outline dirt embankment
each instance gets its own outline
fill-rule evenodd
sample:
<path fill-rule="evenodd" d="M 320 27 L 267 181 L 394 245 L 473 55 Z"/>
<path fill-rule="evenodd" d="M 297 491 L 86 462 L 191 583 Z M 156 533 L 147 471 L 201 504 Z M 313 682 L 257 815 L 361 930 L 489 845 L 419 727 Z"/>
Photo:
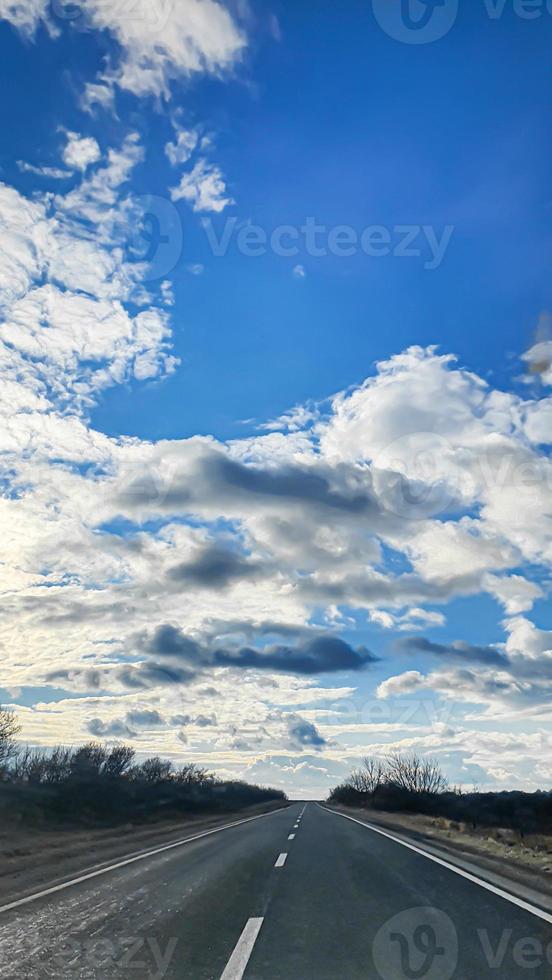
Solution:
<path fill-rule="evenodd" d="M 552 837 L 545 835 L 529 835 L 523 838 L 512 830 L 499 828 L 486 828 L 472 829 L 468 825 L 447 819 L 411 814 L 400 814 L 366 808 L 358 809 L 332 805 L 332 808 L 383 828 L 406 834 L 414 840 L 430 842 L 475 863 L 481 867 L 509 878 L 513 881 L 552 896 Z"/>
<path fill-rule="evenodd" d="M 282 808 L 282 803 L 266 803 L 234 812 L 205 816 L 186 817 L 147 824 L 127 824 L 110 828 L 78 829 L 64 828 L 51 829 L 31 828 L 8 824 L 0 824 L 0 904 L 4 904 L 111 862 L 160 845 L 185 838 L 209 829 Z"/>

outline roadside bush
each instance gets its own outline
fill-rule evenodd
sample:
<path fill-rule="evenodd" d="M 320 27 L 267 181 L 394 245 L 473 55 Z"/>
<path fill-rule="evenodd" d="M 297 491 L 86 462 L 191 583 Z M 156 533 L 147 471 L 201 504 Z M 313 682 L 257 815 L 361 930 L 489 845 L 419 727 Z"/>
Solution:
<path fill-rule="evenodd" d="M 191 762 L 176 769 L 170 761 L 155 756 L 136 763 L 134 749 L 123 745 L 106 746 L 96 741 L 74 748 L 58 746 L 49 751 L 16 745 L 15 740 L 19 727 L 13 714 L 0 708 L 0 817 L 27 823 L 56 823 L 114 824 L 123 822 L 153 820 L 161 817 L 186 813 L 237 810 L 256 804 L 287 801 L 282 791 L 248 784 L 242 781 L 220 781 L 215 775 Z"/>
<path fill-rule="evenodd" d="M 407 756 L 394 755 L 382 760 L 365 759 L 360 769 L 353 770 L 348 780 L 331 791 L 328 801 L 351 807 L 366 807 L 389 812 L 416 813 L 463 823 L 474 829 L 481 827 L 497 827 L 511 830 L 521 836 L 537 833 L 552 834 L 552 792 L 538 791 L 534 793 L 515 791 L 480 793 L 466 793 L 447 789 L 447 782 L 436 762 L 413 755 Z"/>

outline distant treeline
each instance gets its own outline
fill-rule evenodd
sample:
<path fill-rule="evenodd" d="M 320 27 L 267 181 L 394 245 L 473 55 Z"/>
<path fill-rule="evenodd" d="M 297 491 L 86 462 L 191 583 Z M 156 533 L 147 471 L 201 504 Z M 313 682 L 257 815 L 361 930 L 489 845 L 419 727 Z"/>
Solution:
<path fill-rule="evenodd" d="M 345 782 L 332 790 L 328 801 L 352 807 L 362 807 L 391 812 L 417 813 L 462 823 L 473 829 L 488 827 L 511 829 L 521 836 L 534 833 L 552 834 L 552 791 L 540 791 L 529 793 L 518 791 L 484 792 L 466 792 L 448 787 L 446 778 L 434 760 L 421 758 L 415 755 L 393 755 L 383 759 L 365 758 L 361 767 L 353 771 Z"/>
<path fill-rule="evenodd" d="M 187 813 L 236 811 L 252 805 L 287 801 L 286 795 L 280 790 L 261 787 L 237 780 L 225 781 L 192 762 L 176 767 L 169 761 L 156 756 L 137 763 L 134 750 L 126 745 L 105 746 L 95 741 L 75 748 L 61 746 L 48 750 L 17 746 L 14 739 L 20 728 L 13 713 L 0 708 L 0 816 L 25 822 L 88 823 L 114 823 L 150 820 Z"/>

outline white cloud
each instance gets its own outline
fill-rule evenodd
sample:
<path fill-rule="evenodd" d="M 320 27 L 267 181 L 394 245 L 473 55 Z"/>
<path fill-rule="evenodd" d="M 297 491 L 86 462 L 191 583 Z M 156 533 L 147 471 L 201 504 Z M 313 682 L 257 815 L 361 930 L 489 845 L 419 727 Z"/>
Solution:
<path fill-rule="evenodd" d="M 115 94 L 113 86 L 109 81 L 101 82 L 87 82 L 84 87 L 80 100 L 80 105 L 84 112 L 94 115 L 98 109 L 103 109 L 115 113 Z"/>
<path fill-rule="evenodd" d="M 176 132 L 176 138 L 174 142 L 168 142 L 165 146 L 165 152 L 172 165 L 176 166 L 187 162 L 191 157 L 198 144 L 199 136 L 197 130 L 185 130 L 177 127 Z"/>
<path fill-rule="evenodd" d="M 399 632 L 421 630 L 444 626 L 446 621 L 443 613 L 417 608 L 411 608 L 401 615 L 397 615 L 385 610 L 372 609 L 369 613 L 369 620 L 385 629 L 391 629 Z"/>
<path fill-rule="evenodd" d="M 229 205 L 234 203 L 233 199 L 227 195 L 227 190 L 225 180 L 221 171 L 217 166 L 208 162 L 205 158 L 200 158 L 191 171 L 182 175 L 179 185 L 170 191 L 171 199 L 175 201 L 182 199 L 188 202 L 195 212 L 211 212 L 220 213 Z"/>
<path fill-rule="evenodd" d="M 305 429 L 311 423 L 317 420 L 319 416 L 315 408 L 303 405 L 299 405 L 286 412 L 276 419 L 262 424 L 258 426 L 259 430 L 297 432 Z"/>
<path fill-rule="evenodd" d="M 107 437 L 90 426 L 86 409 L 106 386 L 159 377 L 176 367 L 170 353 L 170 324 L 166 309 L 151 300 L 138 312 L 131 298 L 140 292 L 140 265 L 126 265 L 120 243 L 134 212 L 126 184 L 143 151 L 134 135 L 68 193 L 26 199 L 10 188 L 0 187 L 6 289 L 0 330 L 2 369 L 0 395 L 3 496 L 0 501 L 3 564 L 0 573 L 4 683 L 14 688 L 42 683 L 56 670 L 65 674 L 49 684 L 75 688 L 81 696 L 25 714 L 26 736 L 43 743 L 86 737 L 86 722 L 97 718 L 106 732 L 132 710 L 158 710 L 162 716 L 217 717 L 210 742 L 199 725 L 186 730 L 187 752 L 213 765 L 251 772 L 289 744 L 289 711 L 317 726 L 323 739 L 335 738 L 312 713 L 353 695 L 353 687 L 323 688 L 315 679 L 244 668 L 237 683 L 234 669 L 202 665 L 211 687 L 222 694 L 202 695 L 196 683 L 160 684 L 152 673 L 148 690 L 130 690 L 119 681 L 122 658 L 135 679 L 143 659 L 135 637 L 167 623 L 210 651 L 215 643 L 231 650 L 280 646 L 292 650 L 324 628 L 333 636 L 363 608 L 372 622 L 398 633 L 443 627 L 445 614 L 434 609 L 457 597 L 491 592 L 514 618 L 506 621 L 506 641 L 487 651 L 460 647 L 426 646 L 427 653 L 443 659 L 434 672 L 407 671 L 385 679 L 378 690 L 380 703 L 409 696 L 473 710 L 473 719 L 541 719 L 550 698 L 551 636 L 521 616 L 543 594 L 532 563 L 536 556 L 548 571 L 552 560 L 551 490 L 546 481 L 549 461 L 530 438 L 527 424 L 546 400 L 498 392 L 448 358 L 416 347 L 384 362 L 362 386 L 334 397 L 327 412 L 300 405 L 269 425 L 273 431 L 225 443 L 208 437 L 151 442 Z M 379 737 L 454 753 L 491 773 L 492 762 L 475 727 L 467 739 L 441 730 L 417 736 L 381 729 Z M 411 516 L 395 504 L 399 473 L 421 498 L 441 480 L 455 508 Z M 354 722 L 359 745 L 334 732 L 337 746 L 319 744 L 313 770 L 334 769 L 372 746 L 374 735 Z M 138 734 L 145 751 L 182 753 L 177 731 L 166 724 Z M 517 768 L 511 741 L 500 765 L 519 780 L 538 762 L 536 743 Z M 444 450 L 437 463 L 415 436 L 431 433 Z M 287 751 L 281 769 L 294 772 L 299 760 Z M 354 684 L 369 684 L 369 670 L 348 675 Z M 209 587 L 210 567 L 225 586 Z M 134 532 L 117 533 L 118 517 Z M 160 286 L 161 301 L 171 294 L 167 281 Z M 99 234 L 87 236 L 87 221 L 93 221 Z M 104 682 L 111 694 L 93 699 Z M 385 453 L 390 442 L 403 454 Z"/>
<path fill-rule="evenodd" d="M 514 615 L 531 610 L 535 601 L 544 597 L 545 593 L 537 583 L 530 581 L 519 575 L 499 576 L 489 574 L 485 578 L 484 583 L 489 593 L 496 597 L 503 606 L 508 615 Z"/>
<path fill-rule="evenodd" d="M 110 99 L 103 89 L 116 85 L 138 96 L 152 95 L 168 97 L 171 80 L 200 73 L 220 74 L 229 71 L 240 59 L 246 45 L 245 35 L 225 8 L 214 0 L 178 0 L 178 4 L 167 1 L 135 0 L 131 6 L 99 0 L 89 0 L 81 9 L 81 17 L 87 25 L 100 31 L 108 31 L 120 47 L 120 57 L 99 81 L 94 89 L 88 86 L 86 101 L 88 106 L 99 101 L 105 105 Z M 40 22 L 44 22 L 53 35 L 60 34 L 49 0 L 28 0 L 26 4 L 0 0 L 0 16 L 28 35 L 34 34 Z"/>
<path fill-rule="evenodd" d="M 32 35 L 43 20 L 54 37 L 58 33 L 55 26 L 48 18 L 48 0 L 27 0 L 23 3 L 18 0 L 0 0 L 0 19 L 8 21 L 25 35 Z"/>
<path fill-rule="evenodd" d="M 96 140 L 92 137 L 83 137 L 76 133 L 72 132 L 67 132 L 67 142 L 63 152 L 63 159 L 67 167 L 76 170 L 83 171 L 87 169 L 90 165 L 99 161 L 101 157 L 101 153 L 100 148 Z"/>
<path fill-rule="evenodd" d="M 172 371 L 174 363 L 167 351 L 170 332 L 166 312 L 155 306 L 130 314 L 124 303 L 139 296 L 142 266 L 125 262 L 121 245 L 127 235 L 133 203 L 120 190 L 143 153 L 133 133 L 118 150 L 110 150 L 106 164 L 66 194 L 36 196 L 32 202 L 7 186 L 0 186 L 0 210 L 4 232 L 0 245 L 3 315 L 0 325 L 0 355 L 5 385 L 21 385 L 19 404 L 37 407 L 54 406 L 80 412 L 103 388 L 132 378 L 143 379 Z M 72 163 L 82 167 L 97 156 L 94 147 L 84 141 L 71 138 Z M 94 222 L 95 234 L 90 233 L 89 221 Z"/>
<path fill-rule="evenodd" d="M 67 179 L 72 177 L 72 171 L 64 170 L 58 167 L 42 166 L 37 166 L 24 161 L 18 160 L 17 165 L 20 171 L 24 173 L 30 173 L 34 175 L 54 180 Z"/>
<path fill-rule="evenodd" d="M 300 280 L 306 278 L 307 273 L 305 267 L 301 264 L 297 264 L 293 269 L 292 273 L 295 278 Z"/>
<path fill-rule="evenodd" d="M 523 359 L 527 363 L 530 375 L 539 377 L 543 384 L 552 385 L 552 315 L 547 312 L 542 312 L 535 334 L 535 341 L 531 348 L 523 355 Z"/>

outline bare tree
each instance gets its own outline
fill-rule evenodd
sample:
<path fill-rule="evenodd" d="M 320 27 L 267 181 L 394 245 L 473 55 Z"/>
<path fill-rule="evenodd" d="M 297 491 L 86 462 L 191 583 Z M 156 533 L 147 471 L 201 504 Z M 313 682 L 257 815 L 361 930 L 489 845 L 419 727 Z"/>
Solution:
<path fill-rule="evenodd" d="M 152 783 L 161 782 L 170 778 L 172 771 L 172 763 L 159 757 L 152 757 L 147 759 L 139 765 L 134 767 L 131 772 L 132 777 L 137 780 Z"/>
<path fill-rule="evenodd" d="M 61 745 L 53 748 L 50 753 L 46 756 L 45 761 L 44 781 L 53 784 L 59 784 L 66 781 L 71 776 L 71 766 L 73 754 L 71 749 Z"/>
<path fill-rule="evenodd" d="M 91 742 L 82 746 L 74 751 L 71 757 L 70 764 L 71 774 L 74 776 L 88 778 L 100 776 L 107 758 L 107 751 L 105 747 L 99 743 L 95 742 Z"/>
<path fill-rule="evenodd" d="M 119 778 L 128 772 L 134 760 L 135 755 L 135 751 L 130 747 L 122 745 L 117 745 L 112 747 L 103 765 L 103 774 L 110 777 Z"/>
<path fill-rule="evenodd" d="M 13 758 L 10 768 L 10 779 L 23 782 L 41 782 L 44 766 L 44 754 L 38 750 L 25 746 L 20 749 Z"/>
<path fill-rule="evenodd" d="M 362 766 L 366 781 L 369 788 L 368 791 L 373 795 L 380 786 L 385 782 L 386 776 L 384 762 L 380 759 L 369 757 L 364 757 Z"/>
<path fill-rule="evenodd" d="M 386 775 L 387 781 L 400 788 L 412 793 L 429 793 L 433 794 L 441 792 L 446 788 L 447 781 L 435 759 L 423 759 L 415 754 L 395 754 L 387 757 L 386 762 Z"/>
<path fill-rule="evenodd" d="M 373 795 L 379 787 L 385 780 L 385 767 L 381 760 L 369 757 L 364 757 L 361 767 L 352 771 L 348 781 L 349 785 L 358 792 Z"/>
<path fill-rule="evenodd" d="M 17 753 L 17 747 L 15 741 L 15 736 L 21 731 L 21 727 L 14 712 L 4 707 L 0 707 L 0 768 L 4 769 L 9 761 Z"/>
<path fill-rule="evenodd" d="M 175 781 L 183 785 L 202 785 L 213 780 L 212 776 L 207 770 L 200 767 L 193 763 L 183 764 L 174 774 L 173 777 Z"/>
<path fill-rule="evenodd" d="M 27 746 L 19 750 L 10 768 L 11 775 L 14 780 L 32 783 L 47 783 L 58 784 L 68 779 L 71 771 L 72 750 L 60 746 L 54 747 L 50 752 L 46 749 L 33 749 Z"/>

